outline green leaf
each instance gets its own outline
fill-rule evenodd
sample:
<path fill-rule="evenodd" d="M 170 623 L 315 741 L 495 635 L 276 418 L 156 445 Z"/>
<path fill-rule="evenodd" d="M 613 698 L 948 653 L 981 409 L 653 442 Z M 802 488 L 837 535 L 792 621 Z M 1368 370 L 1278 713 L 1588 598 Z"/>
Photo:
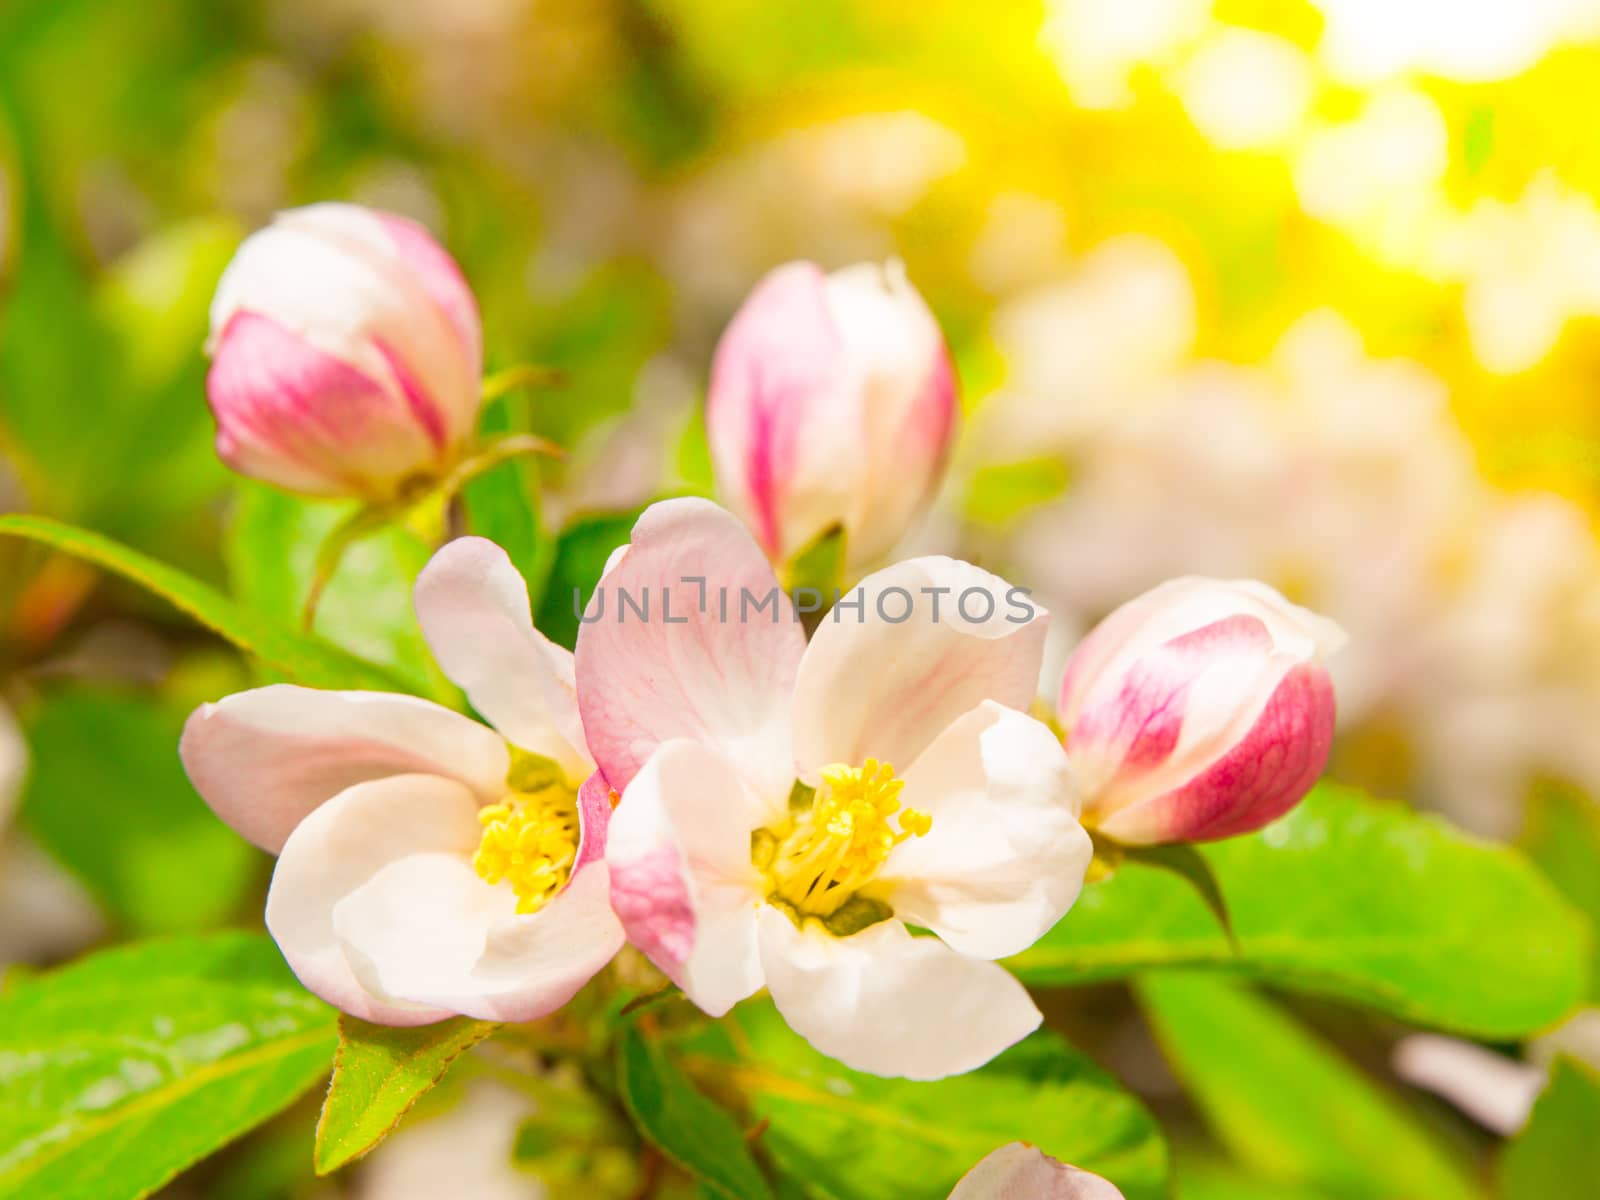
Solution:
<path fill-rule="evenodd" d="M 487 538 L 503 548 L 525 579 L 535 610 L 543 595 L 555 547 L 542 535 L 537 506 L 538 461 L 525 455 L 505 461 L 467 483 L 461 495 L 466 510 L 468 526 L 472 533 Z M 487 407 L 482 422 L 482 431 L 489 435 L 509 432 L 511 424 L 505 402 Z"/>
<path fill-rule="evenodd" d="M 1238 952 L 1237 940 L 1220 886 L 1208 860 L 1196 846 L 1188 844 L 1123 847 L 1121 851 L 1124 862 L 1134 862 L 1172 873 L 1190 885 L 1206 905 L 1227 937 L 1234 952 Z"/>
<path fill-rule="evenodd" d="M 321 597 L 316 616 L 316 633 L 343 649 L 390 670 L 413 690 L 450 703 L 456 696 L 434 663 L 414 614 L 412 596 L 415 577 L 431 556 L 429 547 L 410 530 L 390 526 L 350 544 Z M 303 500 L 259 484 L 243 485 L 228 530 L 224 551 L 236 600 L 289 628 L 296 628 L 323 542 L 351 510 L 350 504 Z"/>
<path fill-rule="evenodd" d="M 1524 849 L 1555 887 L 1588 918 L 1592 929 L 1600 929 L 1600 837 L 1600 803 L 1575 789 L 1545 784 L 1536 789 L 1529 806 L 1528 822 L 1521 841 Z M 1600 939 L 1591 940 L 1589 1000 L 1600 1000 Z"/>
<path fill-rule="evenodd" d="M 1238 1161 L 1269 1180 L 1324 1189 L 1348 1200 L 1386 1200 L 1400 1196 L 1426 1197 L 1430 1200 L 1472 1200 L 1479 1194 L 1451 1156 L 1410 1120 L 1403 1106 L 1270 1002 L 1237 983 L 1212 975 L 1177 971 L 1153 973 L 1139 980 L 1138 993 L 1166 1056 L 1221 1141 Z"/>
<path fill-rule="evenodd" d="M 588 601 L 610 555 L 615 548 L 628 542 L 632 528 L 639 514 L 635 511 L 581 518 L 568 527 L 559 537 L 546 589 L 536 612 L 536 626 L 551 640 L 570 649 L 574 646 L 580 624 L 579 617 Z"/>
<path fill-rule="evenodd" d="M 960 1177 L 993 1149 L 1018 1139 L 1116 1182 L 1129 1200 L 1166 1200 L 1167 1154 L 1159 1129 L 1141 1105 L 1087 1058 L 1050 1033 L 1036 1033 L 977 1072 L 931 1082 L 886 1079 L 854 1072 L 816 1051 L 790 1031 L 770 1003 L 747 1003 L 736 1010 L 734 1031 L 713 1030 L 730 1042 L 698 1046 L 712 1057 L 699 1063 L 707 1075 L 740 1088 L 756 1117 L 771 1122 L 757 1145 L 779 1165 L 794 1194 L 820 1200 L 944 1200 Z"/>
<path fill-rule="evenodd" d="M 1176 1169 L 1177 1193 L 1184 1200 L 1334 1200 L 1328 1194 L 1302 1185 L 1264 1181 L 1229 1163 L 1209 1161 L 1187 1162 L 1180 1156 Z"/>
<path fill-rule="evenodd" d="M 270 941 L 259 935 L 230 933 L 129 945 L 88 957 L 73 966 L 24 982 L 0 1000 L 0 1195 L 58 1200 L 135 1200 L 160 1188 L 179 1172 L 282 1110 L 324 1075 L 337 1038 L 333 1011 L 300 989 Z"/>
<path fill-rule="evenodd" d="M 365 1155 L 391 1133 L 414 1104 L 441 1079 L 458 1057 L 499 1029 L 498 1023 L 460 1017 L 417 1028 L 389 1028 L 342 1015 L 339 1022 L 339 1043 L 331 1081 L 317 1128 L 314 1155 L 317 1174 L 327 1174 Z"/>
<path fill-rule="evenodd" d="M 1577 1062 L 1561 1058 L 1554 1064 L 1550 1082 L 1537 1101 L 1526 1126 L 1504 1150 L 1498 1165 L 1501 1200 L 1541 1200 L 1578 1195 L 1573 1189 L 1581 1179 L 1600 1180 L 1600 1084 L 1600 1076 Z"/>
<path fill-rule="evenodd" d="M 0 516 L 0 536 L 14 536 L 43 544 L 101 567 L 159 595 L 192 619 L 292 680 L 308 686 L 397 690 L 401 685 L 394 676 L 316 637 L 296 633 L 270 618 L 241 607 L 213 587 L 155 559 L 94 533 L 40 516 L 15 514 Z"/>
<path fill-rule="evenodd" d="M 211 928 L 233 916 L 264 874 L 265 858 L 215 817 L 191 787 L 175 751 L 186 713 L 144 694 L 78 687 L 49 694 L 28 729 L 36 763 L 24 797 L 23 818 L 30 832 L 95 895 L 120 923 L 137 934 L 188 932 Z"/>
<path fill-rule="evenodd" d="M 1036 945 L 1008 963 L 1030 985 L 1070 985 L 1121 978 L 1155 966 L 1211 966 L 1299 990 L 1359 1002 L 1416 1023 L 1486 1037 L 1515 1037 L 1553 1024 L 1584 996 L 1590 936 L 1583 920 L 1519 853 L 1472 839 L 1440 820 L 1369 800 L 1351 789 L 1324 784 L 1286 818 L 1259 833 L 1202 848 L 1225 897 L 1239 944 L 1237 956 L 1205 904 L 1187 883 L 1165 872 L 1130 862 L 1108 881 L 1087 887 L 1072 911 Z"/>
<path fill-rule="evenodd" d="M 630 1023 L 622 1030 L 617 1049 L 618 1083 L 621 1099 L 642 1134 L 680 1167 L 702 1182 L 709 1194 L 729 1200 L 772 1200 L 772 1191 L 746 1144 L 744 1133 L 726 1111 L 695 1090 L 667 1057 L 658 1043 L 645 1035 L 636 1023 Z"/>

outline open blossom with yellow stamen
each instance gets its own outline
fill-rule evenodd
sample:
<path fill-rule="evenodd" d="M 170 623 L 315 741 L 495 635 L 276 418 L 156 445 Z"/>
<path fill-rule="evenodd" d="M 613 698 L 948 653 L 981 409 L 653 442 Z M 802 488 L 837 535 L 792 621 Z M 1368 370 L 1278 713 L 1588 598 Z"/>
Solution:
<path fill-rule="evenodd" d="M 824 621 L 808 646 L 786 601 L 740 613 L 738 596 L 774 596 L 777 582 L 754 539 L 734 517 L 704 500 L 673 500 L 649 508 L 600 583 L 603 591 L 653 596 L 673 620 L 619 620 L 616 601 L 593 600 L 575 652 L 580 704 L 591 750 L 609 785 L 623 794 L 607 835 L 613 905 L 630 938 L 704 1010 L 716 1016 L 764 986 L 789 1024 L 824 1052 L 861 1071 L 932 1079 L 977 1067 L 1039 1025 L 1040 1015 L 1021 985 L 993 960 L 1025 950 L 1067 911 L 1080 890 L 1091 853 L 1063 748 L 1049 729 L 1023 712 L 1033 697 L 1043 648 L 1044 618 L 994 575 L 946 558 L 917 558 L 871 576 Z"/>
<path fill-rule="evenodd" d="M 197 710 L 187 725 L 180 750 L 194 785 L 222 818 L 249 840 L 279 855 L 267 904 L 266 925 L 305 986 L 346 1012 L 384 1025 L 420 1025 L 458 1014 L 498 1021 L 533 1020 L 561 1006 L 615 955 L 624 938 L 608 901 L 608 873 L 603 853 L 611 797 L 586 748 L 577 707 L 571 655 L 534 631 L 523 580 L 498 546 L 470 537 L 446 545 L 419 576 L 415 595 L 419 621 L 441 666 L 494 729 L 417 697 L 370 692 L 335 692 L 276 685 L 237 694 Z"/>

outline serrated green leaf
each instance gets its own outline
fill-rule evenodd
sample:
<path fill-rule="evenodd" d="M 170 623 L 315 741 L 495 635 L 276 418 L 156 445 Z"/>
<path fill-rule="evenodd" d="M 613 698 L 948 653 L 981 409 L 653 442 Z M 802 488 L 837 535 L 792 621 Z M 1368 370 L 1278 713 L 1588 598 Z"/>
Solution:
<path fill-rule="evenodd" d="M 1411 1195 L 1436 1200 L 1476 1200 L 1480 1195 L 1452 1155 L 1412 1121 L 1403 1105 L 1266 999 L 1230 979 L 1194 972 L 1162 971 L 1141 978 L 1138 994 L 1167 1057 L 1221 1141 L 1238 1161 L 1273 1182 L 1321 1189 L 1348 1200 L 1384 1200 Z"/>
<path fill-rule="evenodd" d="M 750 1152 L 742 1132 L 730 1114 L 693 1088 L 655 1040 L 646 1037 L 635 1022 L 623 1029 L 617 1048 L 618 1087 L 623 1103 L 642 1134 L 676 1164 L 700 1181 L 709 1194 L 729 1200 L 772 1200 L 773 1193 Z"/>
<path fill-rule="evenodd" d="M 1498 1167 L 1501 1200 L 1543 1200 L 1584 1194 L 1581 1189 L 1600 1181 L 1600 1076 L 1586 1066 L 1563 1058 L 1554 1064 L 1549 1084 L 1538 1099 L 1525 1127 L 1503 1151 Z M 1580 1184 L 1586 1178 L 1590 1185 Z"/>
<path fill-rule="evenodd" d="M 1110 880 L 1089 886 L 1066 917 L 1036 945 L 1007 963 L 1029 985 L 1078 984 L 1121 978 L 1152 967 L 1205 965 L 1299 990 L 1362 1003 L 1416 1023 L 1486 1037 L 1516 1037 L 1555 1023 L 1580 1001 L 1586 986 L 1589 933 L 1583 920 L 1518 852 L 1475 840 L 1436 818 L 1377 803 L 1349 789 L 1324 784 L 1284 819 L 1259 833 L 1203 847 L 1227 903 L 1240 950 L 1237 956 L 1206 905 L 1186 882 L 1146 866 L 1128 863 Z"/>
<path fill-rule="evenodd" d="M 339 1043 L 331 1082 L 317 1128 L 314 1155 L 317 1174 L 327 1174 L 363 1156 L 390 1134 L 415 1103 L 438 1082 L 461 1055 L 499 1029 L 499 1024 L 462 1017 L 414 1028 L 394 1028 L 377 1025 L 348 1016 L 340 1016 Z"/>
<path fill-rule="evenodd" d="M 228 920 L 265 875 L 266 858 L 216 818 L 190 785 L 175 751 L 186 713 L 145 694 L 80 686 L 49 694 L 31 721 L 28 733 L 35 764 L 23 799 L 23 821 L 31 833 L 96 896 L 121 926 L 143 935 L 204 930 Z"/>
<path fill-rule="evenodd" d="M 337 1038 L 333 1011 L 298 986 L 271 942 L 261 935 L 230 933 L 127 945 L 24 982 L 0 999 L 0 1195 L 58 1200 L 133 1200 L 150 1194 L 185 1168 L 279 1112 L 324 1075 Z"/>
<path fill-rule="evenodd" d="M 268 617 L 238 605 L 215 588 L 175 568 L 93 532 L 35 515 L 13 514 L 0 516 L 0 536 L 21 537 L 88 561 L 158 595 L 203 626 L 297 683 L 318 687 L 404 690 L 396 677 L 316 637 L 299 634 Z"/>
<path fill-rule="evenodd" d="M 438 670 L 423 637 L 412 605 L 414 578 L 430 558 L 430 548 L 410 530 L 391 526 L 354 542 L 345 551 L 317 606 L 316 634 L 343 649 L 392 672 L 416 692 L 451 703 L 457 695 Z M 296 626 L 317 565 L 318 553 L 331 532 L 350 513 L 352 505 L 299 499 L 263 485 L 247 483 L 241 487 L 223 547 L 234 595 L 240 603 L 292 629 Z"/>
<path fill-rule="evenodd" d="M 753 1116 L 770 1122 L 757 1145 L 778 1164 L 791 1193 L 817 1200 L 944 1200 L 961 1176 L 996 1147 L 1020 1139 L 1115 1182 L 1129 1200 L 1165 1200 L 1168 1194 L 1166 1148 L 1158 1127 L 1139 1102 L 1089 1060 L 1052 1033 L 1038 1032 L 974 1073 L 931 1082 L 886 1079 L 854 1072 L 816 1051 L 790 1031 L 770 1003 L 747 1003 L 736 1010 L 737 1040 L 716 1029 L 688 1051 L 712 1056 L 697 1062 L 708 1079 L 724 1080 L 745 1094 Z"/>

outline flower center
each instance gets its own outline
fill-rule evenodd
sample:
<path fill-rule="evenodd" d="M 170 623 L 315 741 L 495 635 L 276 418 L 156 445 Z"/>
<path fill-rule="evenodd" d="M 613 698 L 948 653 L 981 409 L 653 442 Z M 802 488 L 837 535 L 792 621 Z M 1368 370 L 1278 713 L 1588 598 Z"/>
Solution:
<path fill-rule="evenodd" d="M 517 913 L 532 914 L 547 904 L 568 880 L 578 851 L 579 829 L 575 792 L 558 773 L 538 779 L 520 779 L 514 767 L 509 784 L 534 783 L 534 787 L 510 791 L 501 803 L 482 808 L 477 815 L 484 830 L 472 863 L 475 870 L 490 886 L 509 880 L 518 898 Z"/>
<path fill-rule="evenodd" d="M 898 797 L 904 786 L 891 765 L 869 758 L 861 768 L 838 763 L 821 769 L 822 785 L 813 793 L 798 785 L 790 803 L 802 806 L 782 828 L 758 830 L 752 840 L 753 862 L 767 874 L 771 884 L 770 901 L 790 910 L 797 918 L 816 917 L 828 920 L 873 880 L 894 847 L 908 838 L 928 833 L 932 819 L 927 813 L 902 807 Z"/>

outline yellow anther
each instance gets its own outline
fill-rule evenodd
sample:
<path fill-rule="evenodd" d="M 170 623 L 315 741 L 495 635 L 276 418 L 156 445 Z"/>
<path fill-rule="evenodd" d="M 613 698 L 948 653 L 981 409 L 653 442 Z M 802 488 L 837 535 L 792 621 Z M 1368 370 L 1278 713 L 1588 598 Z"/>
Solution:
<path fill-rule="evenodd" d="M 574 792 L 563 784 L 553 783 L 535 792 L 513 793 L 501 803 L 485 807 L 477 815 L 484 832 L 472 862 L 475 870 L 491 886 L 509 880 L 518 898 L 517 913 L 536 913 L 567 881 L 577 854 L 579 830 Z"/>
<path fill-rule="evenodd" d="M 901 808 L 899 797 L 904 786 L 891 765 L 869 758 L 860 768 L 836 763 L 821 770 L 822 782 L 808 808 L 797 813 L 782 829 L 766 831 L 753 842 L 753 858 L 772 880 L 772 898 L 793 909 L 797 915 L 827 917 L 873 880 L 894 847 L 909 837 L 925 835 L 931 827 L 931 816 L 921 811 Z"/>

